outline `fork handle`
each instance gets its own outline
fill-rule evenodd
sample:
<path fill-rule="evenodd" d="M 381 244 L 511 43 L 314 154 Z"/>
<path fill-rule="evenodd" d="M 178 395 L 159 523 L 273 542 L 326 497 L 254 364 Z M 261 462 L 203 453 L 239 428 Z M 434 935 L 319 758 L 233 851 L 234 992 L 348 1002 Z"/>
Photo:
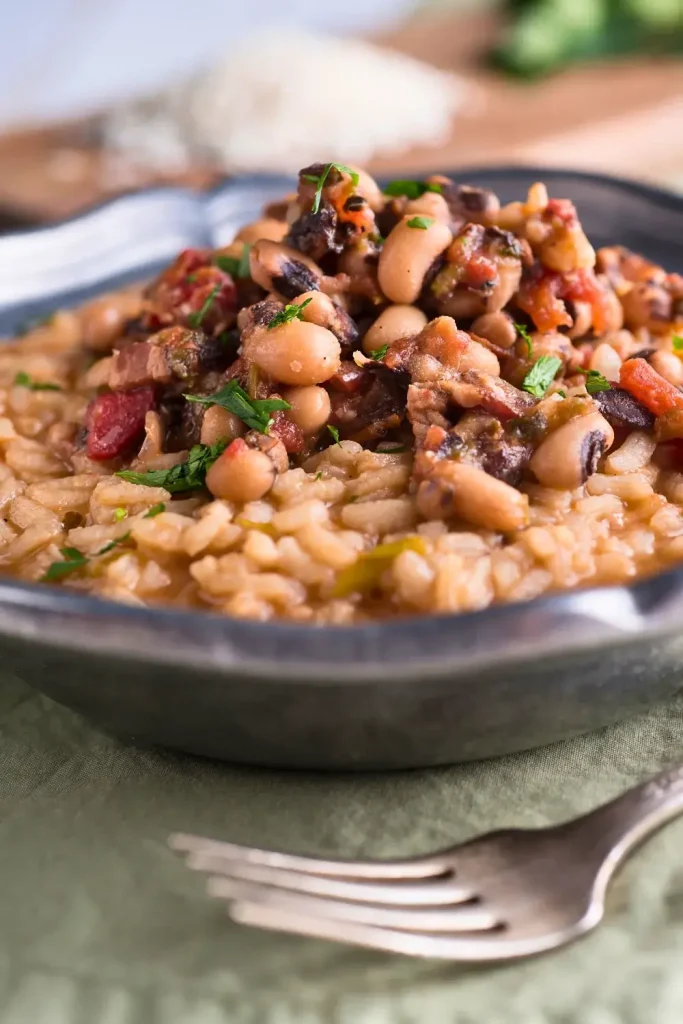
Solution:
<path fill-rule="evenodd" d="M 576 824 L 584 834 L 584 839 L 601 859 L 613 868 L 635 847 L 668 822 L 683 812 L 683 765 L 679 765 L 632 789 L 580 819 Z"/>

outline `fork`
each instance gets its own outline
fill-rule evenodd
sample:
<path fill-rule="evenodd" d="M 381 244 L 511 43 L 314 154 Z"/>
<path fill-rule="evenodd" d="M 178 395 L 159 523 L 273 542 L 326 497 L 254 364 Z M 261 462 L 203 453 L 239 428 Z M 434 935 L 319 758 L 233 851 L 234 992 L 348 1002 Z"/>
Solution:
<path fill-rule="evenodd" d="M 175 834 L 168 839 L 172 848 L 187 855 L 188 867 L 209 874 L 208 893 L 227 901 L 231 919 L 252 926 L 342 942 L 406 955 L 472 962 L 506 960 L 541 953 L 568 943 L 596 927 L 603 917 L 606 889 L 616 869 L 634 847 L 683 810 L 683 769 L 682 765 L 664 773 L 582 817 L 555 827 L 535 830 L 510 829 L 491 833 L 444 851 L 416 858 L 383 862 L 330 860 L 262 850 L 186 834 Z"/>

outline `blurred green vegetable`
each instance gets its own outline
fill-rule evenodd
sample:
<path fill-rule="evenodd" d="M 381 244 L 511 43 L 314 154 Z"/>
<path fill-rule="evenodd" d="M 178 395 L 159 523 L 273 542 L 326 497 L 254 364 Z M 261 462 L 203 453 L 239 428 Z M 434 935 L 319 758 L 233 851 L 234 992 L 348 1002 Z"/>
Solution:
<path fill-rule="evenodd" d="M 680 52 L 683 48 L 683 0 L 505 0 L 510 23 L 493 54 L 494 63 L 510 73 L 523 77 L 540 76 L 568 63 L 633 52 Z"/>

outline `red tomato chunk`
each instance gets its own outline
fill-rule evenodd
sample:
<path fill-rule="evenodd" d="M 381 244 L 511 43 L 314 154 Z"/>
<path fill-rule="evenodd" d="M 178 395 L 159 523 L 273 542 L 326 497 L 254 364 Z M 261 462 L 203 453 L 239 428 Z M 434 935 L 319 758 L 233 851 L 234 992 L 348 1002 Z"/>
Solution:
<path fill-rule="evenodd" d="M 86 423 L 88 431 L 87 452 L 91 459 L 101 461 L 112 459 L 126 452 L 143 433 L 146 413 L 155 407 L 155 393 L 153 387 L 147 386 L 131 390 L 107 393 L 98 396 L 91 402 L 86 415 Z"/>

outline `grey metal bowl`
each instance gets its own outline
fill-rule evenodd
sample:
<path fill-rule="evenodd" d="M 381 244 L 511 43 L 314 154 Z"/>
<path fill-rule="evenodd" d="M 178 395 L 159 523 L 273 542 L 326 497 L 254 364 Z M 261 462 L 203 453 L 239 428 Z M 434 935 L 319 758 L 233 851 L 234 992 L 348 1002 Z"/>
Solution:
<path fill-rule="evenodd" d="M 683 568 L 628 587 L 594 588 L 458 616 L 418 617 L 369 626 L 325 628 L 237 621 L 206 614 L 130 608 L 45 587 L 0 581 L 0 651 L 5 669 L 126 738 L 230 760 L 264 765 L 335 769 L 406 768 L 486 757 L 548 743 L 608 724 L 676 691 L 683 667 Z M 251 178 L 230 182 L 204 198 L 176 190 L 156 190 L 120 199 L 59 226 L 0 238 L 0 332 L 8 332 L 26 318 L 155 271 L 183 247 L 229 240 L 238 225 L 255 217 L 264 201 L 292 187 L 282 179 Z M 495 189 L 504 201 L 521 196 L 532 180 L 547 180 L 552 194 L 573 199 L 595 244 L 622 243 L 678 271 L 683 271 L 683 199 L 661 190 L 601 176 L 534 168 L 456 171 L 454 177 Z"/>

